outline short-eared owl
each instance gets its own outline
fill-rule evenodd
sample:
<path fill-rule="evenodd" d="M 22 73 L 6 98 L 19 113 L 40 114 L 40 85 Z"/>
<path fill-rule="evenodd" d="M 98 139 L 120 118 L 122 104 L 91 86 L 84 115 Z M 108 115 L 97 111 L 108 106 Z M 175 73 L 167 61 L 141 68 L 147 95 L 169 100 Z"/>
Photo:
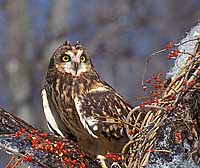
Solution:
<path fill-rule="evenodd" d="M 65 137 L 67 137 L 77 142 L 82 148 L 84 150 L 94 156 L 99 155 L 103 155 L 108 152 L 113 153 L 120 152 L 123 146 L 128 140 L 127 136 L 124 130 L 124 122 L 125 117 L 131 109 L 131 105 L 110 86 L 104 81 L 100 77 L 93 66 L 90 58 L 87 53 L 86 49 L 79 43 L 73 44 L 66 42 L 56 50 L 51 58 L 45 80 L 44 88 L 42 92 L 44 111 L 50 128 L 53 132 Z"/>

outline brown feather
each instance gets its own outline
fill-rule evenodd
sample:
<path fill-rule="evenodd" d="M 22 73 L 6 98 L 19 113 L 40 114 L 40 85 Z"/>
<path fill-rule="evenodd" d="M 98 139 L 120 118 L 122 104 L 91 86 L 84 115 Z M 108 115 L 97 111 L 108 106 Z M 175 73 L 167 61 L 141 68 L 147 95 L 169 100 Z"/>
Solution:
<path fill-rule="evenodd" d="M 80 146 L 86 151 L 94 155 L 105 154 L 108 152 L 120 152 L 123 145 L 129 140 L 124 129 L 124 122 L 125 118 L 132 107 L 126 100 L 122 97 L 109 85 L 101 79 L 91 64 L 88 67 L 87 71 L 83 72 L 76 76 L 69 73 L 65 72 L 61 64 L 56 65 L 58 66 L 52 65 L 50 66 L 45 79 L 44 89 L 46 90 L 49 105 L 57 124 L 63 135 L 69 137 L 73 140 L 77 141 Z M 61 46 L 54 54 L 51 59 L 55 60 L 50 62 L 51 64 L 56 62 L 59 52 L 63 52 L 66 48 L 65 46 Z M 76 49 L 84 48 L 79 44 L 75 47 L 71 46 L 72 50 L 71 51 L 76 54 Z"/>

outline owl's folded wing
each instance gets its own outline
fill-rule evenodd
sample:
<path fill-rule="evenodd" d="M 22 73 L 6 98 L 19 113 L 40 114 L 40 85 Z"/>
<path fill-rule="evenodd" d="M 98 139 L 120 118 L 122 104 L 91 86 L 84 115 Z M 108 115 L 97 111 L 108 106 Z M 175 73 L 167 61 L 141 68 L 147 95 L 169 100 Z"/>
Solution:
<path fill-rule="evenodd" d="M 43 89 L 41 95 L 42 95 L 42 99 L 43 105 L 45 116 L 48 122 L 48 124 L 47 122 L 50 131 L 57 135 L 59 135 L 63 137 L 67 137 L 71 139 L 72 140 L 77 141 L 76 138 L 65 125 L 61 121 L 60 115 L 58 114 L 58 110 L 55 109 L 55 105 L 54 107 L 53 104 L 51 97 L 47 95 L 47 93 L 45 89 Z"/>
<path fill-rule="evenodd" d="M 123 122 L 128 113 L 131 109 L 131 105 L 118 94 L 112 89 L 105 87 L 100 87 L 91 90 L 84 95 L 79 97 L 76 97 L 74 100 L 77 112 L 84 127 L 94 138 L 98 138 L 101 135 L 114 138 L 119 139 L 123 137 L 125 133 L 124 130 L 124 122 Z"/>

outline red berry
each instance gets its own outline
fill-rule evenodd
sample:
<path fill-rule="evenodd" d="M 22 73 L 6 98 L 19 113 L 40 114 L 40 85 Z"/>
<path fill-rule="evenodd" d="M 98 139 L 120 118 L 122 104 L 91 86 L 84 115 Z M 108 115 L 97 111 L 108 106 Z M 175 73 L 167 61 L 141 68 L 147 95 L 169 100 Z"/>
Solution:
<path fill-rule="evenodd" d="M 25 133 L 25 128 L 21 128 L 20 132 L 21 131 L 23 133 Z"/>
<path fill-rule="evenodd" d="M 157 93 L 159 92 L 155 92 L 151 94 L 153 97 L 158 97 L 159 94 Z"/>
<path fill-rule="evenodd" d="M 66 157 L 63 159 L 66 163 L 70 163 L 70 159 Z"/>
<path fill-rule="evenodd" d="M 82 154 L 80 154 L 80 158 L 83 158 L 85 156 Z"/>
<path fill-rule="evenodd" d="M 141 107 L 139 108 L 145 108 L 145 105 L 143 104 L 138 105 Z"/>
<path fill-rule="evenodd" d="M 62 150 L 63 154 L 66 155 L 67 154 L 67 150 Z"/>
<path fill-rule="evenodd" d="M 131 129 L 131 130 L 128 131 L 129 136 L 130 135 L 132 135 L 136 132 L 135 131 Z"/>
<path fill-rule="evenodd" d="M 173 56 L 172 54 L 168 54 L 167 58 L 168 60 L 174 57 Z"/>
<path fill-rule="evenodd" d="M 188 83 L 188 86 L 192 87 L 193 86 L 197 83 L 194 81 L 192 81 Z"/>
<path fill-rule="evenodd" d="M 173 42 L 169 42 L 166 46 L 166 49 L 169 49 L 174 47 L 174 43 Z"/>
<path fill-rule="evenodd" d="M 30 156 L 25 156 L 23 159 L 24 162 L 32 162 L 33 160 L 32 156 L 28 155 Z"/>
<path fill-rule="evenodd" d="M 152 83 L 152 86 L 156 89 L 158 89 L 158 84 L 156 83 Z"/>
<path fill-rule="evenodd" d="M 82 162 L 80 166 L 80 168 L 86 168 L 86 167 L 85 163 Z"/>
<path fill-rule="evenodd" d="M 161 79 L 159 78 L 154 79 L 156 80 L 156 82 L 160 83 L 161 81 Z"/>
<path fill-rule="evenodd" d="M 172 109 L 171 108 L 170 106 L 167 106 L 166 109 L 168 112 Z"/>
<path fill-rule="evenodd" d="M 146 83 L 150 83 L 152 81 L 150 79 L 146 79 L 145 81 Z"/>
<path fill-rule="evenodd" d="M 28 134 L 28 137 L 31 141 L 33 136 L 32 134 Z"/>
<path fill-rule="evenodd" d="M 34 129 L 34 130 L 31 131 L 32 134 L 36 134 L 38 131 Z"/>
<path fill-rule="evenodd" d="M 182 141 L 182 137 L 181 133 L 177 132 L 175 132 L 175 142 L 177 143 L 181 143 Z"/>
<path fill-rule="evenodd" d="M 42 142 L 45 144 L 50 144 L 51 142 L 47 139 L 46 139 Z"/>
<path fill-rule="evenodd" d="M 48 137 L 48 134 L 46 133 L 40 133 L 40 135 L 39 133 L 40 137 L 44 138 Z"/>
<path fill-rule="evenodd" d="M 78 162 L 75 160 L 70 161 L 73 163 L 71 164 L 75 164 L 74 165 Z"/>
<path fill-rule="evenodd" d="M 197 75 L 200 76 L 200 70 L 198 70 Z"/>

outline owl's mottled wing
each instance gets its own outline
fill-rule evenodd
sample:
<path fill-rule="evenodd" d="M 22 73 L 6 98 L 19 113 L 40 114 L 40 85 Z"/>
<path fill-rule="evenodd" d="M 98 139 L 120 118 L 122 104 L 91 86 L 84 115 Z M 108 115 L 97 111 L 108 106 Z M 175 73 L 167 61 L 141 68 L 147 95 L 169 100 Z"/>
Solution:
<path fill-rule="evenodd" d="M 51 92 L 49 91 L 48 88 L 49 87 L 45 87 L 47 88 L 45 89 L 43 89 L 41 94 L 42 96 L 43 105 L 45 116 L 48 122 L 49 123 L 47 123 L 50 130 L 52 132 L 63 137 L 67 137 L 66 136 L 72 140 L 76 141 L 76 137 L 74 137 L 66 125 L 59 121 L 63 121 L 61 119 L 61 115 L 59 115 L 58 111 L 54 105 L 51 95 L 47 94 Z M 52 92 L 50 93 L 55 94 L 55 92 L 54 92 Z M 47 89 L 49 92 L 47 92 L 46 90 Z"/>
<path fill-rule="evenodd" d="M 83 95 L 75 98 L 74 100 L 77 112 L 78 112 L 81 121 L 83 125 L 92 136 L 96 138 L 100 136 L 100 135 L 104 135 L 106 137 L 118 138 L 122 138 L 125 134 L 124 129 L 124 124 L 123 122 L 128 113 L 131 109 L 132 107 L 118 94 L 108 85 L 100 85 L 99 87 L 95 87 L 87 92 Z"/>

